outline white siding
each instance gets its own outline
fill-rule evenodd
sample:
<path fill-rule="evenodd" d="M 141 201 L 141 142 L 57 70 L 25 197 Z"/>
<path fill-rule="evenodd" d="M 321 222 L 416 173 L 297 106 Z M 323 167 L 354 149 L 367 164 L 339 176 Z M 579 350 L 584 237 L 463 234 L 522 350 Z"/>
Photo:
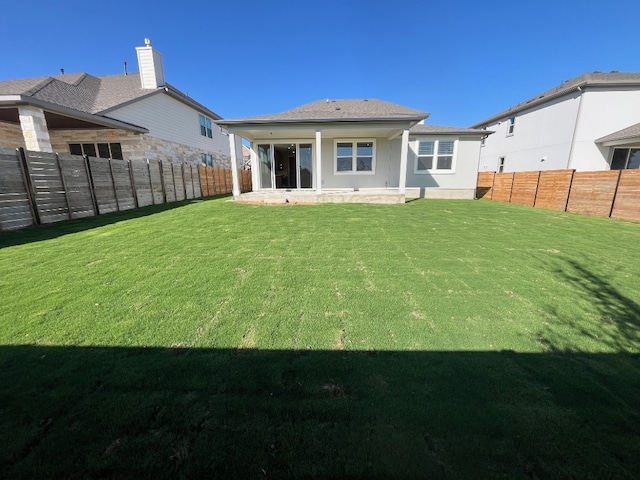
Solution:
<path fill-rule="evenodd" d="M 150 136 L 190 146 L 206 152 L 212 152 L 230 158 L 230 149 L 228 136 L 222 133 L 219 126 L 212 124 L 213 139 L 200 135 L 199 112 L 179 101 L 165 94 L 159 93 L 112 111 L 107 116 L 147 128 Z"/>
<path fill-rule="evenodd" d="M 385 138 L 376 138 L 375 163 L 375 174 L 335 174 L 335 138 L 322 138 L 322 189 L 329 189 L 356 188 L 360 189 L 373 188 L 399 188 L 399 164 L 401 140 L 397 139 L 390 141 Z M 343 137 L 338 140 L 358 140 L 348 136 L 348 129 Z"/>
<path fill-rule="evenodd" d="M 427 136 L 419 137 L 410 137 L 410 147 L 407 168 L 407 187 L 414 187 L 432 189 L 457 189 L 474 190 L 477 182 L 477 171 L 480 142 L 480 138 L 468 138 Z M 457 140 L 456 148 L 455 169 L 454 173 L 434 173 L 418 174 L 414 173 L 417 154 L 417 148 L 419 139 L 429 140 L 436 139 Z"/>
<path fill-rule="evenodd" d="M 609 156 L 610 148 L 597 145 L 595 140 L 640 122 L 640 90 L 587 89 L 583 94 L 583 98 L 570 160 L 569 167 L 578 170 L 604 170 L 609 169 Z"/>
<path fill-rule="evenodd" d="M 562 169 L 567 168 L 580 100 L 579 91 L 533 109 L 516 114 L 514 131 L 513 135 L 507 136 L 508 119 L 488 126 L 487 130 L 496 132 L 488 136 L 480 152 L 479 171 L 497 171 L 499 157 L 505 157 L 505 171 L 517 171 Z"/>

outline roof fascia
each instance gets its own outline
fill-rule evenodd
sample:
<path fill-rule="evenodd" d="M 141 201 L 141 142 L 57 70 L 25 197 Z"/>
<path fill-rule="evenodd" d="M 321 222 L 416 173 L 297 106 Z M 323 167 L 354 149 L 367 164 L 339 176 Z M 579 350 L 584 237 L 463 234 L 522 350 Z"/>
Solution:
<path fill-rule="evenodd" d="M 147 133 L 149 129 L 132 124 L 94 114 L 83 112 L 30 97 L 10 95 L 11 96 L 0 96 L 0 105 L 14 106 L 27 105 L 35 106 L 51 112 L 65 116 L 82 120 L 104 126 L 126 130 L 141 133 Z"/>
<path fill-rule="evenodd" d="M 513 109 L 505 110 L 482 121 L 470 126 L 470 128 L 478 128 L 504 119 L 527 110 L 544 104 L 575 92 L 579 91 L 581 92 L 585 87 L 587 82 L 585 81 L 568 89 L 560 91 L 545 97 L 533 100 L 528 103 L 514 107 Z"/>
<path fill-rule="evenodd" d="M 596 140 L 595 144 L 596 143 L 606 147 L 615 146 L 640 145 L 640 136 L 634 136 L 626 138 L 600 142 Z"/>
<path fill-rule="evenodd" d="M 98 112 L 101 114 L 109 113 L 129 105 L 150 97 L 157 94 L 162 93 L 162 90 L 154 90 L 142 96 L 127 101 L 108 108 Z"/>
<path fill-rule="evenodd" d="M 411 127 L 427 117 L 419 117 L 393 118 L 367 118 L 323 119 L 271 120 L 224 120 L 216 122 L 220 125 L 231 127 L 253 128 L 255 129 L 264 127 L 265 129 L 278 127 L 289 128 L 296 126 L 304 128 L 314 127 L 318 125 L 341 127 L 350 125 L 359 128 L 368 124 L 382 128 L 385 126 L 395 126 L 400 127 L 409 124 Z"/>
<path fill-rule="evenodd" d="M 171 97 L 205 114 L 210 117 L 215 121 L 222 120 L 222 117 L 198 102 L 192 99 L 182 92 L 176 88 L 170 85 L 164 86 L 164 92 L 168 94 Z"/>
<path fill-rule="evenodd" d="M 154 95 L 163 93 L 176 100 L 210 117 L 215 121 L 221 119 L 219 115 L 183 94 L 174 87 L 168 86 L 164 86 L 154 90 L 144 95 L 116 105 L 100 111 L 100 113 L 109 113 L 124 107 L 146 99 Z"/>

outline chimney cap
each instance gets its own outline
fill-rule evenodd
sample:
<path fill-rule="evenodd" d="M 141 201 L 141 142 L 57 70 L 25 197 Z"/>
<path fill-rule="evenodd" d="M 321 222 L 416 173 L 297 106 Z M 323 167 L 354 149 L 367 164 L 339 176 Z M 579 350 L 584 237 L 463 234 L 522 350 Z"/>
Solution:
<path fill-rule="evenodd" d="M 145 38 L 144 41 L 145 45 L 147 46 L 151 46 L 151 40 L 149 38 Z"/>

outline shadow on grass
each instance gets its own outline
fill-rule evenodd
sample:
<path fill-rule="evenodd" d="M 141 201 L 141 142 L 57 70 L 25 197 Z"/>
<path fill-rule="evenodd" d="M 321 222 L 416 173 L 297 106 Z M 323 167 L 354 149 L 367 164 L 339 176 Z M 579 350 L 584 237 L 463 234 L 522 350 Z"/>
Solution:
<path fill-rule="evenodd" d="M 263 351 L 254 350 L 4 346 L 0 347 L 0 470 L 9 478 L 328 478 L 632 478 L 640 469 L 640 442 L 638 402 L 640 395 L 640 356 L 632 354 L 473 352 L 427 352 Z"/>
<path fill-rule="evenodd" d="M 549 351 L 561 351 L 566 350 L 568 345 L 576 345 L 575 339 L 567 337 L 577 335 L 618 352 L 637 352 L 640 348 L 640 305 L 630 298 L 621 293 L 603 276 L 593 272 L 583 264 L 571 259 L 567 259 L 560 266 L 550 267 L 551 271 L 563 282 L 575 288 L 596 313 L 598 318 L 594 321 L 587 321 L 586 319 L 559 313 L 552 305 L 547 306 L 546 310 L 552 317 L 556 318 L 566 334 L 554 331 L 540 333 L 541 341 Z M 631 281 L 637 282 L 635 278 Z"/>
<path fill-rule="evenodd" d="M 194 202 L 207 201 L 217 199 L 226 195 L 201 199 L 194 199 L 156 205 L 123 211 L 110 213 L 92 217 L 88 217 L 29 227 L 19 230 L 0 233 L 0 249 L 7 247 L 52 239 L 65 235 L 84 231 L 123 221 L 147 216 L 181 207 Z"/>

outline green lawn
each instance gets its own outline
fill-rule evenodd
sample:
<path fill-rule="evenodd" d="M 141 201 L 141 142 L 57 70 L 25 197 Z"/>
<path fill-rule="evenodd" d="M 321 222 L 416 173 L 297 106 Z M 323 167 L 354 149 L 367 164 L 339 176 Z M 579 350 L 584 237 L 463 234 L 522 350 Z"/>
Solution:
<path fill-rule="evenodd" d="M 418 200 L 402 205 L 249 206 L 218 199 L 158 207 L 0 234 L 0 446 L 0 478 L 392 478 L 635 478 L 640 470 L 640 224 L 529 208 L 495 202 Z"/>

